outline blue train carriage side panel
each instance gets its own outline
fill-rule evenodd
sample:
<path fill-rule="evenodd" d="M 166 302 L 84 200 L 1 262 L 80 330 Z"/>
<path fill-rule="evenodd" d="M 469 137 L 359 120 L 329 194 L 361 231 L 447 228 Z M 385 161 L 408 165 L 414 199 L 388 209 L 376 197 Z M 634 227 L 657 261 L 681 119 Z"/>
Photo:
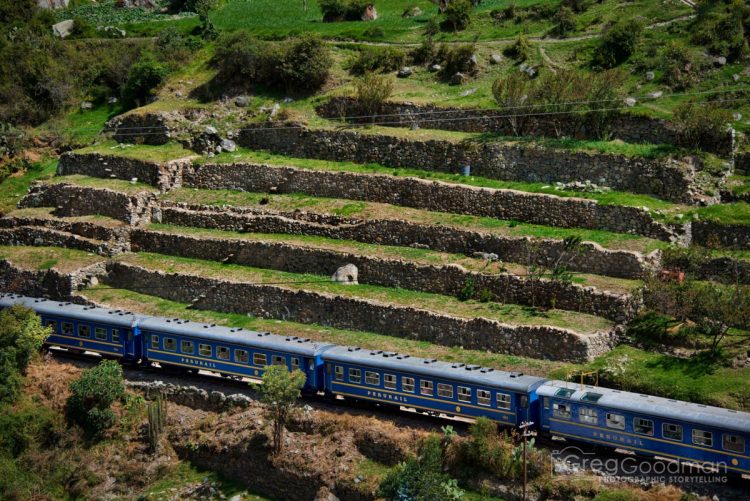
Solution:
<path fill-rule="evenodd" d="M 474 418 L 484 416 L 505 425 L 516 425 L 535 416 L 536 396 L 534 389 L 545 381 L 541 378 L 505 372 L 478 366 L 470 366 L 417 358 L 401 354 L 338 346 L 326 349 L 322 356 L 325 366 L 326 390 L 330 395 L 413 408 L 418 411 L 440 413 Z"/>
<path fill-rule="evenodd" d="M 46 345 L 61 347 L 65 349 L 95 352 L 107 357 L 123 358 L 132 361 L 137 361 L 140 357 L 140 343 L 137 338 L 138 331 L 137 324 L 141 317 L 125 311 L 79 305 L 71 303 L 7 294 L 0 297 L 0 308 L 20 304 L 32 309 L 40 316 L 43 325 L 51 327 L 53 332 L 46 341 Z"/>
<path fill-rule="evenodd" d="M 663 457 L 684 462 L 715 465 L 722 474 L 726 471 L 739 474 L 750 474 L 750 413 L 741 412 L 657 397 L 603 388 L 584 386 L 562 381 L 549 381 L 536 390 L 541 400 L 541 430 L 565 438 L 628 450 L 641 455 Z"/>
<path fill-rule="evenodd" d="M 143 321 L 139 326 L 142 333 L 144 354 L 147 361 L 194 370 L 206 370 L 237 377 L 262 378 L 266 365 L 283 365 L 291 370 L 300 369 L 306 374 L 306 382 L 303 391 L 307 393 L 315 393 L 323 390 L 323 372 L 320 354 L 328 345 L 296 337 L 286 337 L 238 328 L 202 324 L 186 320 L 152 317 Z"/>

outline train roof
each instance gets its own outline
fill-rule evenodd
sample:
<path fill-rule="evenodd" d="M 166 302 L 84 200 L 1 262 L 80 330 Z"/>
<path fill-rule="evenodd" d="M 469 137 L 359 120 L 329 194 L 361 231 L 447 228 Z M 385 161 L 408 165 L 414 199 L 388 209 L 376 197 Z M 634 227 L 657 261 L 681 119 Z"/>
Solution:
<path fill-rule="evenodd" d="M 599 387 L 587 386 L 569 382 L 559 381 L 549 381 L 537 389 L 538 396 L 555 396 L 586 404 L 586 403 L 613 409 L 679 421 L 683 421 L 717 428 L 733 430 L 742 433 L 750 433 L 750 413 L 737 411 L 676 400 L 653 396 Z M 561 390 L 573 391 L 568 396 L 556 394 Z"/>
<path fill-rule="evenodd" d="M 234 328 L 212 324 L 208 324 L 176 318 L 170 319 L 162 317 L 150 317 L 143 320 L 139 325 L 142 331 L 148 330 L 157 332 L 197 338 L 260 349 L 285 352 L 303 356 L 313 357 L 325 349 L 333 345 L 313 341 L 307 338 L 295 337 L 286 337 L 265 332 L 248 330 L 240 327 Z"/>
<path fill-rule="evenodd" d="M 323 360 L 370 366 L 379 369 L 405 372 L 440 379 L 449 380 L 496 388 L 501 388 L 517 392 L 528 392 L 547 380 L 542 378 L 515 372 L 507 372 L 479 366 L 438 361 L 434 359 L 423 359 L 393 352 L 376 351 L 353 347 L 336 346 L 326 350 L 323 354 Z"/>
<path fill-rule="evenodd" d="M 51 316 L 65 317 L 89 322 L 129 328 L 133 327 L 136 322 L 144 317 L 128 311 L 81 305 L 68 302 L 57 301 L 41 298 L 36 298 L 12 294 L 1 294 L 0 299 L 0 307 L 4 308 L 17 304 L 23 305 L 34 310 L 39 314 Z"/>

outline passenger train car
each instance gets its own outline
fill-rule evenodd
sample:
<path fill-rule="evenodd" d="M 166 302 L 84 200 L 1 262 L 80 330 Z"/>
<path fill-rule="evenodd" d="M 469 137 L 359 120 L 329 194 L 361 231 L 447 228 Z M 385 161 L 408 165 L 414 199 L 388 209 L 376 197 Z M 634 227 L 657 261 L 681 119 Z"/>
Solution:
<path fill-rule="evenodd" d="M 119 359 L 126 363 L 176 368 L 188 371 L 205 370 L 236 378 L 260 378 L 268 365 L 283 365 L 291 370 L 300 369 L 306 374 L 305 393 L 370 402 L 383 405 L 411 408 L 423 413 L 474 418 L 484 416 L 506 426 L 517 426 L 529 420 L 540 434 L 630 451 L 645 456 L 656 456 L 701 464 L 710 463 L 720 470 L 741 474 L 750 474 L 750 413 L 741 412 L 604 388 L 586 386 L 470 365 L 418 358 L 402 354 L 320 343 L 304 339 L 175 319 L 139 315 L 123 311 L 6 294 L 0 296 L 0 309 L 19 303 L 36 311 L 44 325 L 50 326 L 53 332 L 46 341 L 47 345 Z"/>

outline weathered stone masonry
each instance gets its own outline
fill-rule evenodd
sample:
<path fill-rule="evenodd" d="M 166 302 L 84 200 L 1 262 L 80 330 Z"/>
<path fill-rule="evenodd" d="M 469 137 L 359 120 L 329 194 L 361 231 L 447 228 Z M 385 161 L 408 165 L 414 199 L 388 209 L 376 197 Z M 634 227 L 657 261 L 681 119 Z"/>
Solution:
<path fill-rule="evenodd" d="M 551 226 L 597 229 L 625 233 L 634 233 L 661 240 L 680 239 L 682 227 L 665 225 L 654 221 L 650 213 L 641 208 L 599 204 L 594 200 L 562 197 L 511 190 L 501 190 L 410 178 L 402 178 L 379 174 L 362 174 L 347 172 L 310 170 L 250 163 L 193 165 L 187 168 L 183 175 L 184 186 L 206 189 L 228 189 L 255 192 L 304 193 L 312 196 L 369 201 L 441 212 L 465 214 Z"/>
<path fill-rule="evenodd" d="M 90 282 L 93 277 L 100 277 L 107 271 L 104 262 L 82 268 L 72 273 L 62 273 L 53 268 L 48 270 L 36 271 L 24 269 L 15 265 L 10 261 L 2 259 L 0 263 L 0 291 L 11 292 L 34 297 L 45 297 L 53 299 L 71 301 L 76 300 L 75 292 Z"/>
<path fill-rule="evenodd" d="M 603 317 L 621 323 L 629 319 L 635 312 L 635 305 L 629 296 L 600 291 L 594 288 L 548 280 L 536 280 L 532 289 L 528 279 L 509 274 L 490 275 L 470 272 L 459 266 L 452 265 L 442 266 L 425 265 L 399 260 L 365 256 L 323 249 L 296 246 L 277 242 L 199 237 L 149 231 L 135 230 L 132 234 L 132 250 L 208 260 L 221 260 L 223 256 L 230 263 L 297 273 L 310 273 L 327 276 L 346 263 L 357 265 L 360 282 L 454 296 L 460 292 L 469 279 L 474 281 L 475 298 L 485 289 L 490 292 L 501 302 L 559 308 Z"/>
<path fill-rule="evenodd" d="M 297 291 L 275 286 L 256 285 L 181 274 L 168 274 L 122 263 L 112 263 L 106 280 L 109 284 L 152 294 L 179 302 L 190 302 L 201 294 L 206 294 L 195 307 L 230 313 L 247 313 L 261 317 L 332 326 L 337 328 L 376 332 L 394 336 L 427 341 L 439 344 L 539 358 L 577 362 L 590 360 L 610 349 L 614 334 L 601 332 L 585 335 L 564 329 L 545 326 L 512 326 L 484 318 L 464 319 L 408 307 L 398 307 L 367 300 L 306 291 Z"/>

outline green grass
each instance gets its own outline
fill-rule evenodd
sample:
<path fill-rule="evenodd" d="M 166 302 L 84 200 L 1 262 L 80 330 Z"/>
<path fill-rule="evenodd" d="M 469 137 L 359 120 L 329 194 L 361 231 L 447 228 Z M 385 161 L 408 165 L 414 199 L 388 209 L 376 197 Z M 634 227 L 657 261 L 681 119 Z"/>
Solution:
<path fill-rule="evenodd" d="M 159 191 L 155 187 L 141 182 L 134 182 L 117 179 L 112 179 L 93 177 L 76 174 L 75 175 L 57 176 L 48 181 L 55 184 L 69 184 L 93 188 L 108 189 L 133 195 L 146 191 L 151 192 Z"/>
<path fill-rule="evenodd" d="M 197 156 L 195 152 L 183 148 L 181 144 L 176 142 L 170 142 L 163 145 L 155 146 L 132 144 L 119 144 L 111 139 L 100 143 L 74 151 L 82 154 L 93 153 L 139 159 L 148 161 L 163 162 L 193 156 Z"/>
<path fill-rule="evenodd" d="M 54 268 L 61 272 L 66 273 L 103 261 L 103 257 L 77 250 L 58 247 L 37 247 L 15 246 L 0 246 L 0 258 L 8 261 L 21 268 L 33 271 L 44 271 Z"/>
<path fill-rule="evenodd" d="M 35 130 L 35 133 L 40 135 L 50 132 L 59 132 L 63 137 L 66 143 L 74 146 L 91 144 L 94 141 L 105 126 L 106 122 L 110 119 L 124 111 L 120 105 L 110 105 L 102 104 L 90 110 L 86 110 L 76 109 L 60 117 L 51 119 Z"/>
<path fill-rule="evenodd" d="M 484 303 L 472 300 L 461 301 L 449 296 L 367 284 L 345 285 L 331 282 L 329 277 L 310 274 L 292 273 L 210 261 L 149 253 L 123 255 L 117 259 L 123 262 L 171 273 L 190 274 L 224 280 L 228 277 L 239 282 L 259 284 L 269 283 L 293 290 L 304 290 L 377 301 L 386 304 L 423 309 L 440 314 L 469 318 L 481 317 L 512 325 L 547 325 L 585 333 L 609 330 L 613 324 L 606 319 L 576 312 L 557 310 L 544 311 L 531 307 L 510 304 Z"/>
<path fill-rule="evenodd" d="M 691 214 L 697 214 L 701 220 L 706 220 L 722 224 L 731 225 L 746 225 L 750 224 L 750 205 L 746 201 L 726 204 L 717 204 L 705 207 L 696 208 L 691 211 Z"/>
<path fill-rule="evenodd" d="M 563 239 L 569 237 L 579 237 L 583 240 L 597 243 L 608 248 L 647 252 L 666 247 L 668 243 L 635 235 L 596 230 L 558 228 L 483 217 L 434 212 L 368 202 L 363 202 L 355 207 L 351 205 L 344 209 L 349 202 L 341 200 L 307 196 L 298 194 L 280 195 L 273 195 L 226 190 L 201 190 L 181 188 L 170 191 L 163 195 L 163 199 L 175 202 L 221 206 L 226 205 L 236 207 L 253 207 L 283 211 L 306 210 L 313 212 L 334 214 L 337 210 L 343 210 L 351 216 L 363 219 L 398 219 L 420 224 L 451 226 L 465 230 L 482 231 L 505 235 Z M 265 199 L 269 200 L 267 204 L 260 204 Z"/>
<path fill-rule="evenodd" d="M 198 484 L 206 482 L 211 482 L 217 486 L 220 494 L 227 499 L 239 494 L 241 501 L 271 501 L 271 498 L 258 495 L 250 492 L 238 483 L 230 480 L 214 472 L 201 470 L 186 461 L 181 461 L 175 469 L 170 471 L 148 487 L 140 496 L 144 499 L 163 499 L 175 495 L 169 490 L 174 488 L 181 489 L 187 484 Z"/>
<path fill-rule="evenodd" d="M 33 164 L 27 171 L 17 173 L 6 178 L 0 184 L 0 214 L 6 214 L 15 209 L 19 201 L 28 191 L 31 184 L 35 181 L 51 178 L 54 174 L 56 170 L 58 162 L 56 158 L 49 158 Z"/>

